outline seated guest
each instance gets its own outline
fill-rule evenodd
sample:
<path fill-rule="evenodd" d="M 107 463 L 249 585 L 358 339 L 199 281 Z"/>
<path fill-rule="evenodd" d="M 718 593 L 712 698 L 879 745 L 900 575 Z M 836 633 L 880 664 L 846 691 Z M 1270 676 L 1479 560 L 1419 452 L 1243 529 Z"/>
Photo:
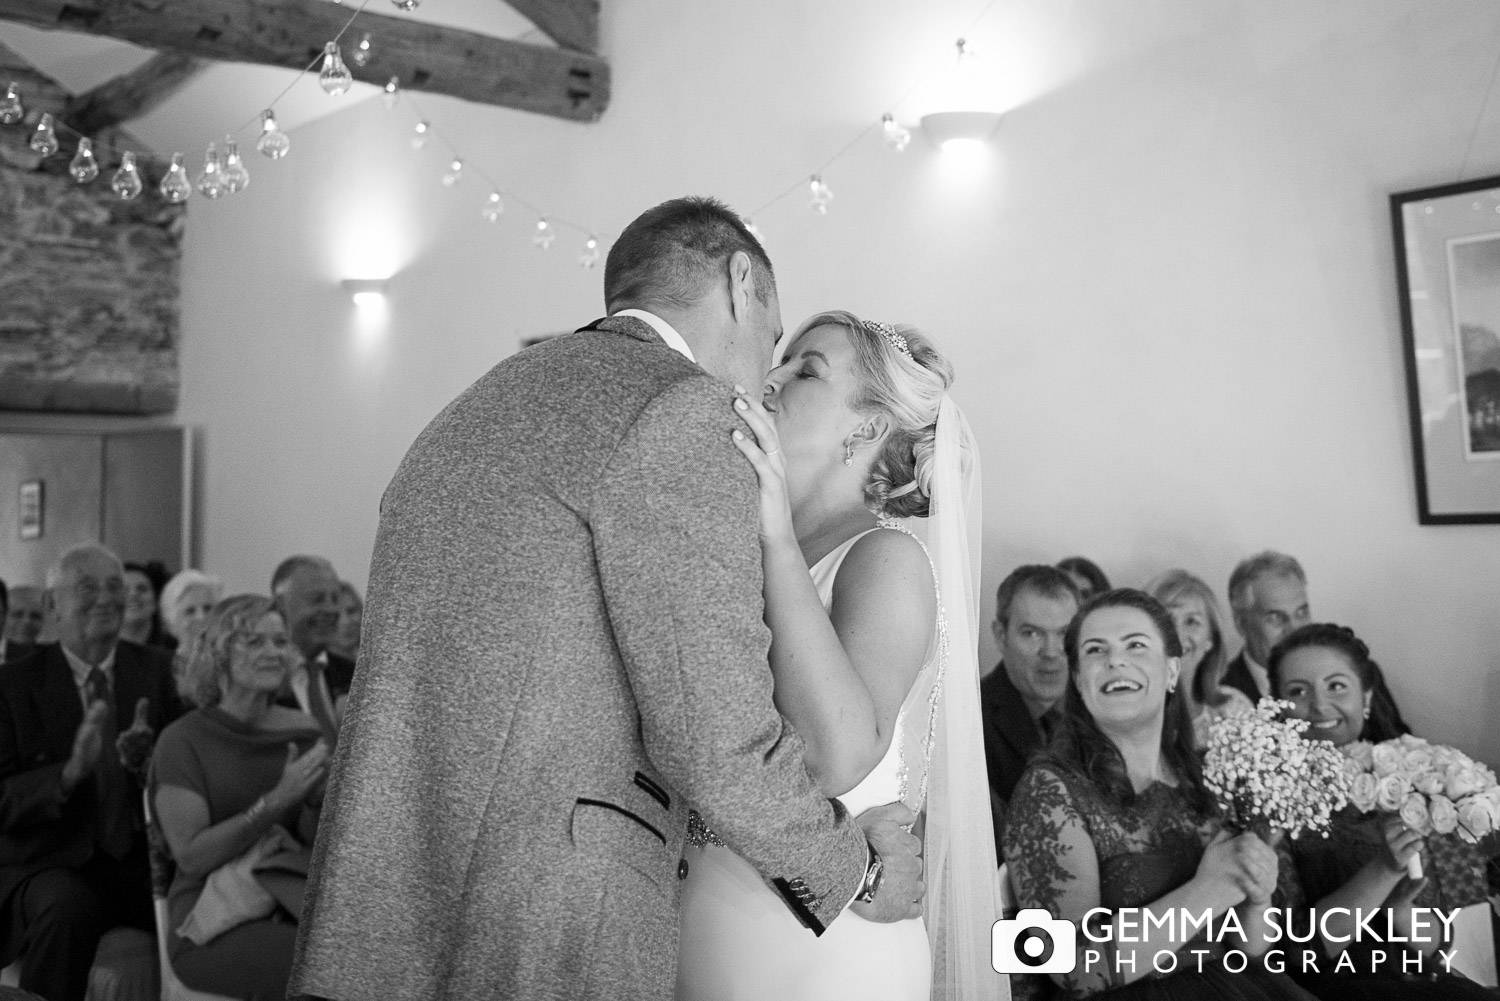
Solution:
<path fill-rule="evenodd" d="M 167 728 L 159 739 L 153 763 L 153 801 L 161 831 L 176 868 L 169 894 L 169 957 L 180 981 L 196 990 L 249 999 L 285 998 L 299 914 L 249 909 L 234 894 L 203 895 L 208 879 L 229 887 L 228 873 L 248 863 L 247 853 L 265 854 L 279 840 L 283 849 L 312 844 L 327 766 L 327 749 L 316 721 L 302 712 L 272 704 L 297 658 L 281 616 L 268 598 L 241 594 L 218 604 L 189 654 L 188 680 L 197 708 Z"/>
<path fill-rule="evenodd" d="M 7 609 L 3 621 L 3 645 L 0 649 L 0 662 L 15 659 L 25 653 L 38 643 L 45 623 L 45 593 L 42 588 L 26 585 L 16 585 L 8 589 Z"/>
<path fill-rule="evenodd" d="M 1227 660 L 1223 632 L 1222 616 L 1215 596 L 1206 583 L 1186 570 L 1174 569 L 1161 575 L 1147 586 L 1146 591 L 1169 611 L 1176 627 L 1182 651 L 1179 687 L 1185 712 L 1193 727 L 1194 744 L 1200 751 L 1207 746 L 1209 729 L 1214 722 L 1227 716 L 1252 709 L 1253 705 L 1241 690 L 1221 684 Z"/>
<path fill-rule="evenodd" d="M 362 623 L 363 602 L 357 590 L 348 581 L 340 581 L 340 618 L 334 641 L 330 644 L 329 651 L 351 662 L 357 661 Z"/>
<path fill-rule="evenodd" d="M 113 553 L 97 545 L 70 548 L 48 573 L 46 599 L 59 639 L 0 669 L 0 966 L 21 956 L 20 986 L 54 1001 L 82 1001 L 100 936 L 115 924 L 153 929 L 148 860 L 141 822 L 141 787 L 136 774 L 149 755 L 155 733 L 178 713 L 167 653 L 119 640 L 124 601 L 123 567 Z"/>
<path fill-rule="evenodd" d="M 162 589 L 160 599 L 160 616 L 173 648 L 186 647 L 222 596 L 223 584 L 219 579 L 195 569 L 185 569 L 172 577 Z"/>
<path fill-rule="evenodd" d="M 343 705 L 352 682 L 354 663 L 329 649 L 336 636 L 340 618 L 340 582 L 330 562 L 318 556 L 299 555 L 286 558 L 275 570 L 271 584 L 273 598 L 286 623 L 293 644 L 302 657 L 302 662 L 293 668 L 280 700 L 281 704 L 296 707 L 317 719 L 331 741 L 336 735 Z"/>
<path fill-rule="evenodd" d="M 1244 647 L 1226 668 L 1223 683 L 1238 689 L 1254 703 L 1271 692 L 1266 667 L 1270 651 L 1277 642 L 1293 630 L 1311 621 L 1306 575 L 1299 561 L 1288 555 L 1268 550 L 1242 560 L 1232 572 L 1228 586 L 1229 598 L 1236 627 L 1244 638 Z M 1395 723 L 1401 733 L 1410 732 L 1380 671 L 1376 667 L 1372 687 L 1374 706 Z"/>
<path fill-rule="evenodd" d="M 1006 805 L 1031 756 L 1047 742 L 1058 716 L 1057 705 L 1067 684 L 1067 667 L 1063 650 L 1063 635 L 1079 604 L 1075 585 L 1063 571 L 1044 565 L 1024 565 L 1010 573 L 997 589 L 997 612 L 991 629 L 1001 653 L 1001 663 L 981 680 L 981 700 L 986 758 L 998 852 L 1003 832 Z"/>
<path fill-rule="evenodd" d="M 1094 916 L 1095 936 L 1111 934 L 1112 947 L 1104 948 L 1077 934 L 1078 967 L 1053 977 L 1065 998 L 1104 995 L 1134 998 L 1255 1001 L 1312 998 L 1283 974 L 1270 973 L 1251 957 L 1244 972 L 1229 972 L 1224 954 L 1232 949 L 1257 958 L 1269 948 L 1266 909 L 1277 886 L 1279 854 L 1251 832 L 1230 836 L 1206 787 L 1177 701 L 1180 648 L 1171 617 L 1157 601 L 1139 590 L 1115 590 L 1095 597 L 1075 616 L 1065 636 L 1070 682 L 1063 697 L 1062 724 L 1056 740 L 1028 767 L 1011 800 L 1004 854 L 1020 908 L 1039 908 L 1081 925 L 1092 908 L 1107 908 L 1111 914 Z M 1212 941 L 1202 928 L 1189 937 L 1185 922 L 1149 923 L 1126 910 L 1139 908 L 1158 914 L 1210 912 L 1216 922 L 1233 908 L 1245 935 Z M 1175 968 L 1158 958 L 1160 951 L 1177 953 Z"/>
<path fill-rule="evenodd" d="M 1111 589 L 1110 581 L 1100 567 L 1092 561 L 1082 556 L 1072 556 L 1059 561 L 1056 567 L 1066 573 L 1074 583 L 1079 593 L 1080 600 L 1085 602 L 1095 595 L 1102 593 Z"/>
<path fill-rule="evenodd" d="M 1390 909 L 1368 927 L 1402 929 L 1404 938 L 1411 935 L 1411 907 L 1439 907 L 1449 910 L 1476 904 L 1488 906 L 1485 854 L 1453 834 L 1429 834 L 1425 838 L 1406 827 L 1397 814 L 1361 814 L 1351 805 L 1336 815 L 1329 838 L 1303 837 L 1291 842 L 1300 892 L 1320 919 L 1319 932 L 1335 938 L 1349 936 L 1356 925 L 1350 910 Z M 1278 696 L 1295 704 L 1291 714 L 1312 724 L 1306 734 L 1342 746 L 1361 739 L 1377 742 L 1401 735 L 1389 718 L 1381 717 L 1373 699 L 1374 662 L 1365 644 L 1346 628 L 1329 624 L 1307 624 L 1282 639 L 1269 655 L 1270 678 Z M 1435 950 L 1445 946 L 1439 934 L 1409 947 L 1423 953 L 1422 978 L 1404 975 L 1417 969 L 1399 944 L 1377 945 L 1388 957 L 1374 972 L 1371 943 L 1323 941 L 1328 959 L 1317 972 L 1292 969 L 1300 982 L 1323 999 L 1481 998 L 1495 1001 L 1497 994 L 1459 975 L 1447 973 Z M 1413 880 L 1406 873 L 1407 858 L 1422 854 L 1424 879 Z M 1348 949 L 1355 970 L 1335 971 L 1336 959 Z M 1500 848 L 1493 838 L 1480 841 L 1490 855 Z M 1460 966 L 1467 957 L 1456 954 L 1453 961 Z"/>
<path fill-rule="evenodd" d="M 144 565 L 128 562 L 124 564 L 126 589 L 124 615 L 121 638 L 140 645 L 147 645 L 173 649 L 167 642 L 158 613 L 158 598 L 156 588 L 149 571 Z"/>

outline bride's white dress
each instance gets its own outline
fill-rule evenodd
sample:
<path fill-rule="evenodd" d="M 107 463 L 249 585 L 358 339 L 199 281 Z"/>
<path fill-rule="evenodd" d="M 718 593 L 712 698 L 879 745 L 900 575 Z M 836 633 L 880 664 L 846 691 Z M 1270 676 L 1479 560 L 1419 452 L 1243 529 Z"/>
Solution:
<path fill-rule="evenodd" d="M 926 1001 L 931 991 L 931 957 L 927 932 L 922 917 L 886 924 L 869 922 L 847 908 L 819 937 L 803 926 L 753 867 L 724 845 L 711 841 L 685 850 L 689 868 L 681 899 L 677 1001 Z M 923 727 L 930 735 L 938 688 L 922 684 L 940 664 L 941 621 L 912 693 L 932 687 L 931 696 L 917 705 L 910 694 L 899 714 L 891 743 L 879 764 L 852 789 L 837 798 L 853 817 L 869 808 L 902 799 L 920 801 L 920 790 L 908 790 L 908 779 L 921 782 L 926 770 L 921 762 L 914 772 L 903 759 L 907 727 Z M 863 532 L 828 554 L 810 570 L 825 608 L 830 608 L 837 569 Z M 691 841 L 704 841 L 702 830 Z"/>

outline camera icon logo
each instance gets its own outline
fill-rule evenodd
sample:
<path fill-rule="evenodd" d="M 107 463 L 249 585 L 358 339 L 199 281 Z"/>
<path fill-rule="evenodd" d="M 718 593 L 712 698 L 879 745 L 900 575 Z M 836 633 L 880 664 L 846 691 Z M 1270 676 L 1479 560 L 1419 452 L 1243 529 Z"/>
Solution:
<path fill-rule="evenodd" d="M 1072 972 L 1077 964 L 1076 942 L 1077 930 L 1073 923 L 1064 919 L 1056 919 L 1044 908 L 1021 909 L 1014 919 L 997 920 L 992 927 L 992 967 L 997 973 L 1008 974 L 1027 973 L 1050 974 Z"/>

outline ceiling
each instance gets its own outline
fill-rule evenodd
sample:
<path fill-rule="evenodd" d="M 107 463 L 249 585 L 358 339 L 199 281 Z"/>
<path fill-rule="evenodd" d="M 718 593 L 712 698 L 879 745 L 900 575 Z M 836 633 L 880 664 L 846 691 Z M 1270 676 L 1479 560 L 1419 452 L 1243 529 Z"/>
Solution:
<path fill-rule="evenodd" d="M 146 115 L 125 124 L 130 133 L 157 153 L 195 152 L 211 141 L 255 123 L 261 111 L 294 81 L 295 73 L 287 69 L 238 63 L 213 63 Z M 76 95 L 140 66 L 154 54 L 151 50 L 100 36 L 41 30 L 0 20 L 0 43 Z M 529 21 L 500 0 L 428 0 L 409 13 L 402 13 L 383 0 L 366 0 L 370 11 L 546 46 L 554 44 Z M 277 120 L 288 131 L 377 94 L 379 88 L 356 82 L 349 92 L 334 100 L 322 92 L 313 75 L 307 75 L 276 103 Z M 342 42 L 345 58 L 361 34 L 358 20 Z M 353 16 L 359 4 L 343 2 Z"/>

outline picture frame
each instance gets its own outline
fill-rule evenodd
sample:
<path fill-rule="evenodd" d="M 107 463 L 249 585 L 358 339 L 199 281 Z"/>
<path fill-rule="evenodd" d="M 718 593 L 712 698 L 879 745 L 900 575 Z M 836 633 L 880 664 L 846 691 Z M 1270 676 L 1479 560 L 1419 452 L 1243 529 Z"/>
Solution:
<path fill-rule="evenodd" d="M 24 541 L 32 541 L 42 538 L 44 513 L 43 502 L 43 481 L 39 480 L 21 482 L 19 489 L 18 508 L 19 538 Z"/>
<path fill-rule="evenodd" d="M 1425 525 L 1500 524 L 1500 176 L 1394 193 L 1390 198 L 1419 524 Z"/>

